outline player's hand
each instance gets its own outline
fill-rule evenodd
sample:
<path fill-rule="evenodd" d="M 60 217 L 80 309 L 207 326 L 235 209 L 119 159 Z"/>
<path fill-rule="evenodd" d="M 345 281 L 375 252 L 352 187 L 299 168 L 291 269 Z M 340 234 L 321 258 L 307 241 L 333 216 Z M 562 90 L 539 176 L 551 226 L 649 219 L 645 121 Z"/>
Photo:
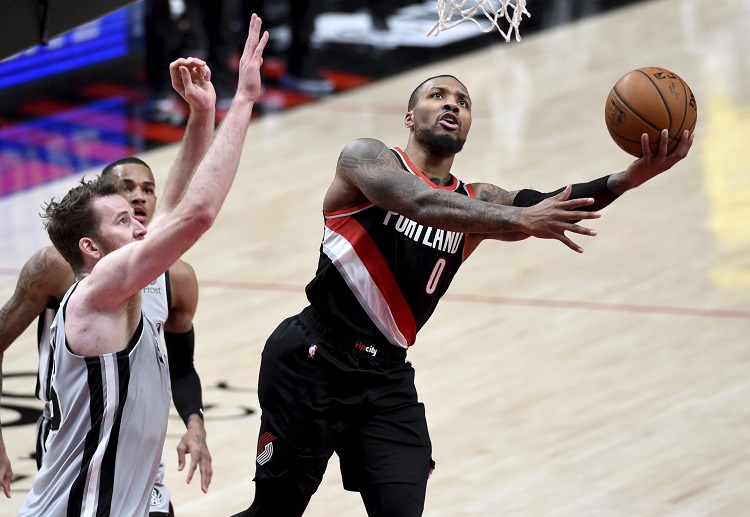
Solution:
<path fill-rule="evenodd" d="M 594 198 L 583 198 L 568 200 L 573 186 L 569 184 L 564 191 L 537 204 L 522 210 L 520 221 L 525 233 L 531 236 L 544 239 L 554 239 L 558 240 L 576 252 L 582 253 L 583 249 L 565 235 L 565 231 L 587 236 L 596 236 L 596 231 L 579 225 L 572 221 L 587 219 L 595 219 L 601 217 L 598 212 L 578 210 L 577 209 L 594 203 Z"/>
<path fill-rule="evenodd" d="M 186 454 L 190 454 L 190 465 L 188 468 L 186 481 L 189 485 L 197 466 L 199 468 L 201 479 L 201 488 L 204 493 L 207 492 L 212 476 L 212 459 L 206 443 L 206 434 L 203 420 L 197 415 L 191 415 L 188 421 L 187 430 L 177 447 L 178 461 L 178 471 L 182 471 L 185 466 L 185 459 Z"/>
<path fill-rule="evenodd" d="M 251 18 L 248 37 L 239 64 L 239 76 L 237 92 L 235 98 L 240 98 L 254 103 L 257 99 L 260 93 L 261 81 L 260 71 L 263 61 L 262 55 L 270 34 L 266 30 L 260 38 L 261 19 L 254 13 Z"/>
<path fill-rule="evenodd" d="M 10 491 L 10 486 L 13 474 L 11 463 L 7 455 L 2 437 L 0 435 L 0 483 L 2 484 L 4 493 L 7 498 L 11 498 Z"/>
<path fill-rule="evenodd" d="M 664 172 L 686 157 L 693 143 L 695 134 L 690 134 L 687 130 L 683 132 L 681 139 L 673 152 L 667 154 L 669 142 L 668 130 L 664 129 L 661 133 L 659 150 L 656 154 L 650 151 L 648 134 L 644 133 L 641 138 L 643 156 L 630 164 L 623 174 L 622 182 L 626 190 L 637 187 L 656 176 Z"/>
<path fill-rule="evenodd" d="M 191 109 L 204 112 L 215 108 L 216 94 L 211 79 L 211 71 L 205 62 L 198 58 L 190 57 L 177 59 L 170 64 L 170 76 L 173 88 L 188 104 Z"/>

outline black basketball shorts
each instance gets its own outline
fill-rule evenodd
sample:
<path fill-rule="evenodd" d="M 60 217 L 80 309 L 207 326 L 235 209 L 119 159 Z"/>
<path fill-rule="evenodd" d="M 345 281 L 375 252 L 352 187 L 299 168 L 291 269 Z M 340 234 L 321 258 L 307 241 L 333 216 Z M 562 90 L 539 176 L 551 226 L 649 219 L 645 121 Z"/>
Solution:
<path fill-rule="evenodd" d="M 385 483 L 417 483 L 431 463 L 431 447 L 423 404 L 418 401 L 412 365 L 406 361 L 406 350 L 388 344 L 372 343 L 346 337 L 326 327 L 309 307 L 300 314 L 283 321 L 268 339 L 262 354 L 258 392 L 262 413 L 256 460 L 256 481 L 292 476 L 302 489 L 314 491 L 322 479 L 328 461 L 334 452 L 339 456 L 344 488 L 357 492 L 363 485 Z"/>

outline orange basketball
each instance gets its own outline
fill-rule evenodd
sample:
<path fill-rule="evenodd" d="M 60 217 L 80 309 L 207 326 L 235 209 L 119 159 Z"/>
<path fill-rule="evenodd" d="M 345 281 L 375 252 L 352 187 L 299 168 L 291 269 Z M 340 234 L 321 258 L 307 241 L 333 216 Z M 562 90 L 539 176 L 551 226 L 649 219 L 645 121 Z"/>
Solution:
<path fill-rule="evenodd" d="M 669 133 L 668 152 L 672 152 L 677 146 L 684 130 L 693 132 L 697 119 L 697 104 L 691 89 L 679 76 L 668 70 L 657 67 L 644 67 L 629 72 L 619 79 L 611 90 L 606 101 L 605 118 L 608 131 L 617 145 L 626 152 L 637 157 L 642 157 L 641 134 L 648 133 L 651 153 L 658 153 L 661 131 L 666 128 Z"/>

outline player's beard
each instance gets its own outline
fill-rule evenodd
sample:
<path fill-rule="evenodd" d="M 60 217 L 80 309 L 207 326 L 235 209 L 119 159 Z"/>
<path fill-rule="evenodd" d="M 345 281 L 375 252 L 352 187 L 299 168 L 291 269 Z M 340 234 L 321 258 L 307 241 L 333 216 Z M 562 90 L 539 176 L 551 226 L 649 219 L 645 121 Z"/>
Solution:
<path fill-rule="evenodd" d="M 438 131 L 437 124 L 430 128 L 416 128 L 415 135 L 419 141 L 429 148 L 432 153 L 441 156 L 454 155 L 461 151 L 467 139 L 459 137 L 457 133 L 453 134 Z"/>
<path fill-rule="evenodd" d="M 110 239 L 99 236 L 97 238 L 97 242 L 102 252 L 102 256 L 105 256 L 117 250 L 127 244 L 128 244 L 128 241 L 119 243 Z"/>
<path fill-rule="evenodd" d="M 103 256 L 105 256 L 116 250 L 118 248 L 114 244 L 100 237 L 99 240 L 99 246 Z"/>

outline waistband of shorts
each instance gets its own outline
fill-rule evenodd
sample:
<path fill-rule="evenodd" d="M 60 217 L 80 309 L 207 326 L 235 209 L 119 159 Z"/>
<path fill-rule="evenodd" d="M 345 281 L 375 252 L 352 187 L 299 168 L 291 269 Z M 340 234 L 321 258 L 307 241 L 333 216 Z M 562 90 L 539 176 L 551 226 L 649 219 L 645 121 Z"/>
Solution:
<path fill-rule="evenodd" d="M 370 347 L 375 347 L 377 353 L 373 355 L 373 359 L 380 359 L 403 362 L 406 358 L 407 354 L 407 349 L 402 348 L 385 341 L 375 341 L 359 338 L 353 336 L 332 328 L 325 323 L 311 306 L 307 306 L 298 316 L 301 322 L 326 339 L 328 343 L 345 352 L 352 352 L 356 347 L 361 346 L 360 351 Z"/>

